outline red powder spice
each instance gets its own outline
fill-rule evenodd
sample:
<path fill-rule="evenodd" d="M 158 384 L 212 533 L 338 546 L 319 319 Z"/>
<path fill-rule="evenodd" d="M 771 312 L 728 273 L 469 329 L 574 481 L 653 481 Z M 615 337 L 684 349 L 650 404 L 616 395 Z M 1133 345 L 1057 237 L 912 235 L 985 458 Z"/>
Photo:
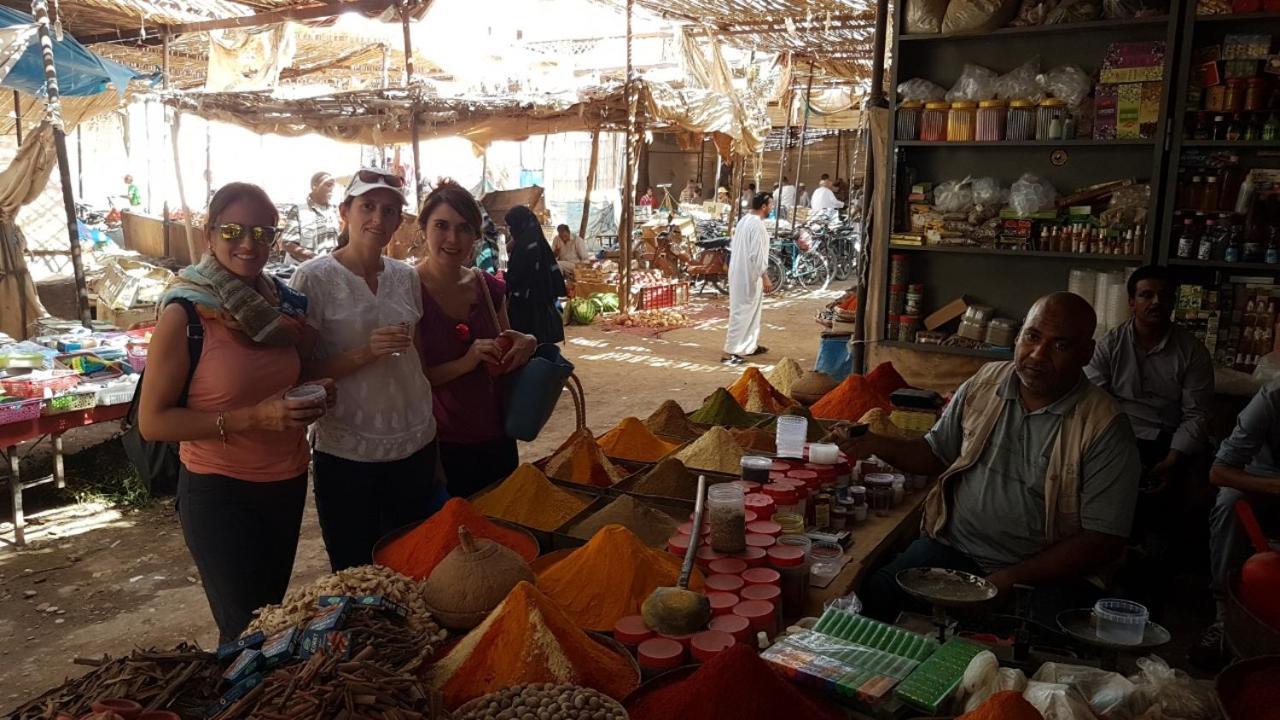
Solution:
<path fill-rule="evenodd" d="M 684 680 L 668 685 L 635 700 L 626 708 L 632 720 L 687 720 L 691 718 L 731 718 L 735 720 L 778 720 L 782 718 L 804 718 L 808 720 L 838 720 L 841 716 L 812 701 L 796 687 L 776 673 L 747 644 L 737 644 L 708 661 L 697 671 Z"/>
<path fill-rule="evenodd" d="M 863 376 L 854 374 L 849 376 L 839 385 L 824 396 L 810 408 L 812 415 L 818 418 L 836 420 L 844 420 L 856 422 L 870 410 L 878 408 L 889 410 L 888 396 L 883 395 Z"/>
<path fill-rule="evenodd" d="M 1012 691 L 1003 691 L 994 694 L 972 711 L 961 716 L 956 720 L 1043 720 L 1042 714 L 1018 692 Z"/>
<path fill-rule="evenodd" d="M 459 543 L 458 528 L 465 525 L 474 537 L 490 539 L 516 551 L 529 563 L 539 555 L 536 543 L 525 533 L 495 524 L 474 509 L 464 498 L 453 498 L 446 503 L 442 509 L 416 527 L 378 549 L 374 559 L 376 563 L 416 580 L 426 579 L 431 572 Z"/>
<path fill-rule="evenodd" d="M 890 362 L 882 362 L 869 373 L 865 377 L 875 391 L 888 401 L 893 392 L 910 387 L 906 380 L 901 376 Z"/>
<path fill-rule="evenodd" d="M 1224 682 L 1222 701 L 1225 709 L 1231 718 L 1247 718 L 1251 720 L 1280 720 L 1280 669 L 1273 666 L 1260 666 L 1252 669 L 1231 679 L 1229 683 Z M 1225 686 L 1230 685 L 1230 690 Z"/>

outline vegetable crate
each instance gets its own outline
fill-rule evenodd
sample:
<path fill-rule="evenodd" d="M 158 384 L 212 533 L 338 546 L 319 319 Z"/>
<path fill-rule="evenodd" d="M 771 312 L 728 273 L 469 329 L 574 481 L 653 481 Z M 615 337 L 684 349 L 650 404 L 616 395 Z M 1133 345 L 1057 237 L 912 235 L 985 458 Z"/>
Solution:
<path fill-rule="evenodd" d="M 39 417 L 41 413 L 42 400 L 38 398 L 24 399 L 11 402 L 0 403 L 0 425 L 4 425 L 33 420 Z"/>
<path fill-rule="evenodd" d="M 84 391 L 76 390 L 44 400 L 43 415 L 51 415 L 91 409 L 97 406 L 97 390 Z"/>
<path fill-rule="evenodd" d="M 671 308 L 687 304 L 689 300 L 689 290 L 690 286 L 688 282 L 674 282 L 660 285 L 641 288 L 641 296 L 639 308 L 645 310 Z"/>
<path fill-rule="evenodd" d="M 79 383 L 79 376 L 72 370 L 35 371 L 29 375 L 0 380 L 0 386 L 5 394 L 23 398 L 43 398 L 47 395 L 53 395 L 71 388 Z"/>

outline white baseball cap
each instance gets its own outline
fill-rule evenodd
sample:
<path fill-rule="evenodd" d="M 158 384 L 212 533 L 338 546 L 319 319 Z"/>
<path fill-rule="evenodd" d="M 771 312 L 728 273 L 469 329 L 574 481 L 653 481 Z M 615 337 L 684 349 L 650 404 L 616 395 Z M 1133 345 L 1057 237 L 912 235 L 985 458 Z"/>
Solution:
<path fill-rule="evenodd" d="M 408 202 L 404 179 L 392 172 L 384 169 L 373 167 L 363 167 L 353 175 L 344 194 L 344 200 L 360 196 L 377 189 L 387 189 L 396 193 L 406 206 Z"/>

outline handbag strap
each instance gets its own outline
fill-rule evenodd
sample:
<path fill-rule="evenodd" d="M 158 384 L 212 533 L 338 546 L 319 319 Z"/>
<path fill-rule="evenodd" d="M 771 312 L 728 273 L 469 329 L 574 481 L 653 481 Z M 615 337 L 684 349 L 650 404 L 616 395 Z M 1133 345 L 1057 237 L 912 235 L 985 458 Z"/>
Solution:
<path fill-rule="evenodd" d="M 499 333 L 499 334 L 511 328 L 505 326 L 497 312 L 483 271 L 477 268 L 473 268 L 474 275 L 480 287 L 480 291 L 484 298 L 492 320 Z"/>

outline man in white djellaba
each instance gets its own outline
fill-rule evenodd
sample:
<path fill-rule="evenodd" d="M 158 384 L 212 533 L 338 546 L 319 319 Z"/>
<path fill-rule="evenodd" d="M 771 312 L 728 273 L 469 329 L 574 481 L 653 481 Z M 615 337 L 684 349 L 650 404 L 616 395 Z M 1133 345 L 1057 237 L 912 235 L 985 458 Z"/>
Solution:
<path fill-rule="evenodd" d="M 769 250 L 769 236 L 763 220 L 771 211 L 772 199 L 770 193 L 758 193 L 751 199 L 751 210 L 741 218 L 735 229 L 730 248 L 731 255 L 729 272 L 730 317 L 724 349 L 725 354 L 724 363 L 730 365 L 742 365 L 746 357 L 766 353 L 768 349 L 759 344 L 764 294 L 772 291 L 772 285 L 766 274 Z"/>

